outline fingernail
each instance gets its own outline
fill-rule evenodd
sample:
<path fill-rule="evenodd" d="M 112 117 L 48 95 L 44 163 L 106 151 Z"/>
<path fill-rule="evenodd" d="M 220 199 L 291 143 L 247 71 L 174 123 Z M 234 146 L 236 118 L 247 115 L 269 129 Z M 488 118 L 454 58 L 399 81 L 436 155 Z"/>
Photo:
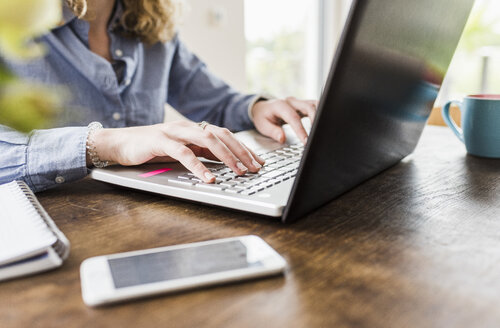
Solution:
<path fill-rule="evenodd" d="M 281 135 L 282 137 L 281 133 L 277 133 L 276 136 L 276 140 L 280 142 L 281 142 Z"/>
<path fill-rule="evenodd" d="M 303 143 L 306 144 L 308 139 L 308 137 L 305 137 Z"/>
<path fill-rule="evenodd" d="M 257 168 L 260 169 L 262 167 L 257 161 L 253 160 L 252 161 L 252 165 Z"/>
<path fill-rule="evenodd" d="M 239 170 L 240 169 L 242 171 L 246 171 L 248 170 L 247 167 L 244 166 L 241 162 L 237 162 L 237 166 Z"/>
<path fill-rule="evenodd" d="M 215 178 L 215 177 L 212 173 L 208 172 L 207 171 L 204 175 L 207 179 L 211 181 L 211 180 Z"/>

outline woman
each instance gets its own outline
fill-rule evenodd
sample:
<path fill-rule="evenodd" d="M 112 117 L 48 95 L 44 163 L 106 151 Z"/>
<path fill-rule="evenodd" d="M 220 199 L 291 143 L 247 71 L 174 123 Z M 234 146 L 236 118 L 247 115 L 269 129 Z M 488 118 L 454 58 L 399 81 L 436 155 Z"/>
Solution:
<path fill-rule="evenodd" d="M 19 76 L 52 85 L 66 85 L 72 93 L 71 103 L 60 116 L 59 128 L 35 131 L 27 136 L 0 125 L 0 184 L 19 178 L 25 180 L 33 190 L 39 191 L 61 183 L 80 179 L 88 173 L 87 167 L 105 166 L 108 161 L 124 165 L 136 165 L 152 161 L 166 161 L 177 160 L 206 183 L 214 182 L 215 178 L 196 156 L 221 160 L 237 174 L 258 171 L 265 162 L 235 139 L 231 132 L 255 127 L 261 133 L 283 143 L 285 136 L 280 124 L 289 123 L 302 141 L 306 141 L 307 135 L 300 121 L 301 116 L 314 116 L 315 102 L 290 98 L 283 100 L 269 100 L 259 96 L 239 94 L 209 72 L 203 63 L 185 47 L 175 34 L 177 7 L 173 0 L 66 0 L 64 4 L 64 21 L 42 39 L 50 50 L 45 57 L 28 63 L 5 62 L 7 66 Z M 165 101 L 195 122 L 207 121 L 211 124 L 199 124 L 183 121 L 163 123 Z M 93 121 L 101 122 L 106 128 L 101 126 Z"/>

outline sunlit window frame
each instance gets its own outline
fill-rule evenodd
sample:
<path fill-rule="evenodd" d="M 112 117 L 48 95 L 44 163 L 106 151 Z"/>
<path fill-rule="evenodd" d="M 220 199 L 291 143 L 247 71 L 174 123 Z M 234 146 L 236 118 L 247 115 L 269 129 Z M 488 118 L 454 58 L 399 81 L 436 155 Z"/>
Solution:
<path fill-rule="evenodd" d="M 318 43 L 316 57 L 317 66 L 315 70 L 311 70 L 315 75 L 315 82 L 313 87 L 319 95 L 329 74 L 331 63 L 336 50 L 340 37 L 345 25 L 345 21 L 351 6 L 352 0 L 317 0 L 317 8 L 315 12 L 317 13 L 317 28 L 316 32 Z"/>

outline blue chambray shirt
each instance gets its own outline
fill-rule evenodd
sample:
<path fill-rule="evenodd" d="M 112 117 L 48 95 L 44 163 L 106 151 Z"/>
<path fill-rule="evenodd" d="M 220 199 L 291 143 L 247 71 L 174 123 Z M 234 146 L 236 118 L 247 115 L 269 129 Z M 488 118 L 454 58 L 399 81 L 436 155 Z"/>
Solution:
<path fill-rule="evenodd" d="M 47 44 L 48 54 L 44 57 L 28 62 L 19 63 L 1 59 L 7 67 L 20 77 L 50 85 L 62 85 L 70 89 L 72 97 L 52 129 L 34 131 L 27 136 L 0 124 L 0 184 L 15 180 L 23 180 L 35 191 L 43 190 L 60 183 L 72 181 L 82 178 L 88 174 L 86 163 L 86 149 L 87 125 L 93 121 L 98 121 L 108 128 L 149 125 L 164 122 L 164 106 L 166 102 L 192 121 L 206 121 L 236 131 L 253 128 L 253 124 L 248 115 L 248 109 L 256 95 L 242 95 L 210 73 L 204 63 L 186 48 L 177 36 L 169 42 L 148 46 L 136 39 L 123 36 L 116 26 L 122 11 L 121 5 L 119 0 L 109 25 L 111 52 L 115 65 L 90 51 L 88 43 L 88 23 L 75 17 L 68 8 L 64 8 L 64 23 L 40 39 Z"/>

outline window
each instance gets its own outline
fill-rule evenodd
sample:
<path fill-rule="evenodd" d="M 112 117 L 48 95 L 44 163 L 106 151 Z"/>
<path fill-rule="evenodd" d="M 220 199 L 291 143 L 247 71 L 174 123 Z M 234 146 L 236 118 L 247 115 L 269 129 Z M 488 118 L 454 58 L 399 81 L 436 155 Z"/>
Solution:
<path fill-rule="evenodd" d="M 281 97 L 292 95 L 301 98 L 318 98 L 326 77 L 337 41 L 343 26 L 344 20 L 350 4 L 350 0 L 245 0 L 245 31 L 247 42 L 246 67 L 248 92 L 266 92 Z"/>
<path fill-rule="evenodd" d="M 249 92 L 266 92 L 279 96 L 293 95 L 304 98 L 318 98 L 327 75 L 332 56 L 352 0 L 245 0 L 245 31 L 247 42 L 246 64 L 247 88 Z M 467 94 L 480 93 L 500 93 L 500 2 L 496 0 L 477 0 L 464 34 L 445 79 L 438 102 L 439 105 L 452 98 L 459 98 Z"/>
<path fill-rule="evenodd" d="M 500 3 L 496 0 L 477 0 L 474 8 L 446 77 L 437 105 L 443 105 L 443 103 L 451 99 L 458 99 L 468 94 L 483 93 L 500 93 Z"/>

